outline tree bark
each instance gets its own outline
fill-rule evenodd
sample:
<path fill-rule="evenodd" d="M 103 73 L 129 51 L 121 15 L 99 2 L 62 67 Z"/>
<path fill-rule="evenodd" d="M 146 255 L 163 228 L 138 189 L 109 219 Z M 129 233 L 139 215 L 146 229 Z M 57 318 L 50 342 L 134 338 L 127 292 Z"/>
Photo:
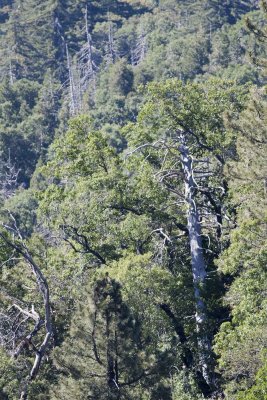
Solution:
<path fill-rule="evenodd" d="M 188 207 L 187 216 L 187 223 L 189 236 L 191 259 L 194 292 L 196 311 L 195 316 L 198 339 L 198 344 L 199 360 L 203 377 L 207 384 L 211 386 L 212 382 L 211 361 L 211 343 L 207 333 L 207 310 L 202 295 L 202 288 L 206 281 L 207 274 L 206 269 L 206 265 L 203 253 L 203 249 L 201 231 L 201 227 L 198 210 L 196 202 L 197 185 L 194 179 L 193 172 L 193 164 L 189 149 L 184 138 L 179 148 L 184 177 L 185 199 Z"/>

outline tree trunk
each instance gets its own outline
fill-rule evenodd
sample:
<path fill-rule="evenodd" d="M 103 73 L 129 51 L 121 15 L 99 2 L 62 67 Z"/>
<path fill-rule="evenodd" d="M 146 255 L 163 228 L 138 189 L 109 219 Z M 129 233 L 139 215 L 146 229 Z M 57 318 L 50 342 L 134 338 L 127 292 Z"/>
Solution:
<path fill-rule="evenodd" d="M 106 329 L 107 351 L 107 378 L 108 396 L 108 400 L 118 400 L 120 396 L 119 387 L 116 379 L 118 374 L 117 370 L 118 366 L 117 367 L 115 357 L 116 352 L 115 348 L 115 338 L 113 337 L 112 326 L 111 328 L 112 322 L 112 317 L 111 313 L 108 309 L 106 312 Z"/>
<path fill-rule="evenodd" d="M 184 175 L 185 197 L 188 209 L 187 214 L 187 221 L 190 245 L 191 261 L 193 280 L 196 311 L 195 315 L 198 339 L 198 344 L 199 360 L 203 377 L 207 384 L 210 386 L 212 382 L 211 374 L 211 343 L 207 334 L 207 315 L 206 306 L 203 300 L 201 292 L 207 276 L 205 259 L 204 258 L 201 231 L 201 227 L 196 200 L 197 185 L 194 179 L 193 172 L 192 157 L 190 156 L 189 149 L 184 139 L 182 144 L 179 147 Z"/>

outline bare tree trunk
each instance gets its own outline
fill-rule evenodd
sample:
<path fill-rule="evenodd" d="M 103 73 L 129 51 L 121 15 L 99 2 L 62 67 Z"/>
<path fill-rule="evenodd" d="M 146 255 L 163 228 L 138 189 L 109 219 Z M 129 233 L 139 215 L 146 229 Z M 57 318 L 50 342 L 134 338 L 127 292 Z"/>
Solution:
<path fill-rule="evenodd" d="M 192 271 L 196 309 L 195 317 L 196 321 L 198 340 L 199 359 L 203 377 L 207 384 L 210 386 L 212 382 L 211 373 L 211 343 L 207 335 L 207 315 L 206 306 L 203 300 L 201 292 L 201 288 L 205 283 L 207 275 L 206 269 L 206 265 L 203 253 L 203 248 L 201 232 L 201 227 L 198 210 L 196 202 L 196 197 L 197 185 L 194 179 L 193 172 L 192 157 L 190 156 L 189 149 L 186 145 L 185 139 L 179 147 L 184 175 L 185 195 L 185 199 L 188 207 L 187 220 L 190 245 Z"/>
<path fill-rule="evenodd" d="M 108 399 L 117 400 L 120 398 L 120 393 L 118 384 L 117 380 L 118 374 L 118 367 L 116 357 L 116 337 L 117 336 L 113 337 L 112 326 L 111 328 L 112 322 L 112 315 L 108 309 L 106 312 L 106 328 L 107 350 L 107 384 L 109 395 Z"/>
<path fill-rule="evenodd" d="M 137 41 L 135 48 L 132 49 L 131 56 L 131 62 L 132 66 L 136 66 L 138 65 L 145 59 L 147 50 L 147 36 L 143 28 L 144 27 L 141 27 L 141 31 L 138 36 Z"/>
<path fill-rule="evenodd" d="M 116 62 L 117 56 L 115 48 L 114 37 L 112 22 L 110 19 L 110 16 L 108 15 L 108 54 L 108 64 L 113 64 Z"/>
<path fill-rule="evenodd" d="M 87 60 L 86 65 L 87 63 L 87 70 L 85 74 L 85 88 L 90 82 L 92 85 L 92 98 L 93 102 L 95 100 L 96 88 L 96 72 L 98 68 L 94 61 L 93 60 L 93 46 L 92 37 L 89 30 L 88 17 L 88 7 L 86 7 L 85 16 L 85 24 L 86 36 L 87 42 L 84 51 Z"/>
<path fill-rule="evenodd" d="M 74 115 L 76 110 L 75 91 L 74 81 L 72 68 L 70 58 L 68 49 L 68 45 L 66 43 L 66 52 L 68 71 L 69 78 L 70 104 L 70 111 L 72 115 Z"/>

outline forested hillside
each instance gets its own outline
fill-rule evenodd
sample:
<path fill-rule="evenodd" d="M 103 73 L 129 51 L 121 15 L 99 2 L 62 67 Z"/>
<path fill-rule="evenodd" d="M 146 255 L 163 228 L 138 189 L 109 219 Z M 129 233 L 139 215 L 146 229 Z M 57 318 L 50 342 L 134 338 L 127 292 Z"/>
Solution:
<path fill-rule="evenodd" d="M 205 400 L 267 400 L 267 316 L 266 221 L 267 177 L 266 165 L 267 121 L 266 73 L 267 63 L 267 1 L 251 0 L 0 0 L 0 370 L 0 400 Z"/>

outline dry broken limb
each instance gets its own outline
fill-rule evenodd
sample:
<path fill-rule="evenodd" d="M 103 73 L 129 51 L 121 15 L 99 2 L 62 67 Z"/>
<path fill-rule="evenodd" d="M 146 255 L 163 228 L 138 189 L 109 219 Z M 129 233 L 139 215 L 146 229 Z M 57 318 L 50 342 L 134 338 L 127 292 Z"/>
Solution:
<path fill-rule="evenodd" d="M 31 370 L 25 383 L 25 387 L 21 394 L 21 399 L 27 399 L 28 386 L 29 382 L 35 379 L 39 372 L 42 361 L 51 343 L 53 335 L 53 328 L 51 311 L 49 287 L 46 279 L 40 268 L 33 258 L 27 246 L 23 240 L 20 231 L 15 223 L 12 229 L 13 239 L 9 238 L 8 234 L 10 230 L 2 223 L 3 230 L 0 233 L 0 237 L 3 241 L 10 249 L 14 250 L 25 260 L 34 276 L 35 277 L 38 290 L 43 299 L 44 315 L 44 319 L 42 319 L 32 306 L 32 311 L 24 309 L 16 303 L 11 306 L 16 309 L 27 318 L 32 319 L 35 323 L 34 328 L 26 336 L 17 347 L 13 356 L 18 356 L 25 347 L 31 347 L 35 355 L 35 359 Z M 44 326 L 45 332 L 41 344 L 36 347 L 32 341 L 33 337 L 39 333 Z M 19 239 L 15 242 L 14 235 L 14 231 L 16 231 L 16 235 Z"/>

